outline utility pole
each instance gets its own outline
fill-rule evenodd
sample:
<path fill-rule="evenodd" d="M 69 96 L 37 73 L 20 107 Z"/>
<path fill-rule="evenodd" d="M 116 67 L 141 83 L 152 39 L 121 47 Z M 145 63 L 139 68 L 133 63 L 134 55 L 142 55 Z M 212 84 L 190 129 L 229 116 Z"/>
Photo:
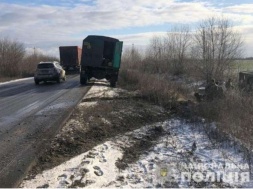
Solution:
<path fill-rule="evenodd" d="M 132 44 L 131 54 L 132 58 L 135 52 L 134 51 L 134 44 Z"/>

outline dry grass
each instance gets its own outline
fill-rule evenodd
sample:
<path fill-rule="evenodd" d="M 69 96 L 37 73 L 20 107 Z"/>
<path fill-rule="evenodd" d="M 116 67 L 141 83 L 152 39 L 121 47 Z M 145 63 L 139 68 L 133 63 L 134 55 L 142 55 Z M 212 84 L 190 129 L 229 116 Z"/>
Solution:
<path fill-rule="evenodd" d="M 23 78 L 28 77 L 33 77 L 38 63 L 42 61 L 49 61 L 58 60 L 58 58 L 41 54 L 36 54 L 32 55 L 26 56 L 22 58 L 17 62 L 15 62 L 15 66 L 14 66 L 10 64 L 7 66 L 6 67 L 2 67 L 0 71 L 0 82 L 3 82 L 15 79 Z"/>
<path fill-rule="evenodd" d="M 217 121 L 218 128 L 218 132 L 224 133 L 237 139 L 245 146 L 249 149 L 252 149 L 253 145 L 253 115 L 253 101 L 252 94 L 245 94 L 236 89 L 225 92 L 224 99 L 217 99 L 213 101 L 208 101 L 195 105 L 194 104 L 189 107 L 189 102 L 187 106 L 190 111 L 189 116 L 193 119 L 196 117 L 202 117 L 206 119 L 210 122 Z M 124 88 L 138 91 L 144 99 L 170 109 L 176 108 L 178 114 L 183 116 L 182 111 L 178 111 L 182 106 L 180 107 L 178 102 L 181 100 L 192 100 L 191 89 L 187 88 L 182 84 L 175 81 L 171 81 L 165 77 L 166 69 L 162 69 L 162 74 L 160 71 L 166 63 L 157 65 L 151 64 L 144 59 L 138 63 L 124 62 L 119 77 L 119 85 Z M 195 70 L 186 70 L 193 73 Z M 152 72 L 149 70 L 153 66 Z M 186 75 L 195 75 L 190 73 L 189 73 Z M 158 66 L 156 70 L 154 66 Z"/>
<path fill-rule="evenodd" d="M 0 75 L 0 83 L 3 82 L 9 81 L 12 80 L 19 79 L 19 77 L 1 77 Z"/>
<path fill-rule="evenodd" d="M 164 107 L 171 108 L 175 107 L 177 105 L 178 101 L 183 100 L 189 99 L 189 93 L 190 93 L 188 89 L 182 85 L 175 82 L 171 81 L 168 80 L 163 77 L 159 76 L 159 74 L 152 74 L 144 73 L 140 71 L 127 69 L 123 69 L 120 74 L 119 85 L 122 87 L 129 89 L 138 90 L 139 92 L 143 97 L 145 99 L 151 102 L 155 103 Z"/>
<path fill-rule="evenodd" d="M 159 139 L 161 136 L 165 135 L 165 132 L 161 126 L 157 126 L 155 127 L 150 129 L 144 137 L 140 139 L 139 138 L 135 140 L 133 145 L 128 147 L 124 147 L 122 148 L 124 153 L 122 158 L 117 160 L 116 164 L 115 164 L 119 170 L 125 170 L 129 165 L 130 164 L 136 162 L 142 154 L 148 150 L 153 146 L 155 145 L 155 141 Z"/>
<path fill-rule="evenodd" d="M 236 138 L 247 147 L 251 149 L 253 146 L 253 137 L 252 139 L 253 131 L 252 127 L 253 123 L 253 100 L 250 94 L 244 94 L 240 92 L 235 90 L 236 91 L 231 91 L 227 92 L 224 99 L 220 99 L 210 102 L 203 102 L 197 106 L 197 114 L 208 119 L 210 121 L 216 121 L 218 126 L 219 130 L 227 134 Z"/>

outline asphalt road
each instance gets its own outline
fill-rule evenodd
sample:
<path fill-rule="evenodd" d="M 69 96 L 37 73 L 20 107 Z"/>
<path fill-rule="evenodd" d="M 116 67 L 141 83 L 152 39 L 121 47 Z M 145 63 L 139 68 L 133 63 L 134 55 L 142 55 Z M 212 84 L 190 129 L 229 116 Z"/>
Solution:
<path fill-rule="evenodd" d="M 37 86 L 34 83 L 33 78 L 4 84 L 0 84 L 0 187 L 17 187 L 31 166 L 35 161 L 37 156 L 43 153 L 43 149 L 50 140 L 57 132 L 68 118 L 74 108 L 84 95 L 88 91 L 90 87 L 84 87 L 79 84 L 79 75 L 71 75 L 67 77 L 67 81 L 59 84 L 55 83 L 42 83 Z"/>

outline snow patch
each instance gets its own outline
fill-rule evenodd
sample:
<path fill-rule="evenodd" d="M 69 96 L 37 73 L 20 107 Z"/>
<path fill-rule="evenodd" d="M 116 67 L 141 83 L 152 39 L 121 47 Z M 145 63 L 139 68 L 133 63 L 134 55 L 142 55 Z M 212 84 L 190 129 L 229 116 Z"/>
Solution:
<path fill-rule="evenodd" d="M 101 118 L 102 122 L 106 124 L 111 125 L 111 122 L 108 120 L 104 118 Z"/>
<path fill-rule="evenodd" d="M 97 83 L 91 87 L 91 88 L 85 96 L 84 99 L 95 98 L 102 97 L 106 97 L 111 98 L 120 96 L 119 95 L 119 93 L 124 92 L 124 93 L 128 92 L 124 90 L 119 88 L 112 88 L 108 86 L 98 86 L 99 82 L 95 82 Z"/>
<path fill-rule="evenodd" d="M 35 77 L 29 77 L 27 78 L 17 79 L 5 82 L 0 82 L 0 85 L 3 85 L 17 82 L 22 81 L 30 80 L 34 78 Z"/>
<path fill-rule="evenodd" d="M 117 175 L 117 169 L 115 165 L 115 161 L 122 156 L 122 152 L 120 151 L 119 147 L 115 146 L 112 142 L 105 142 L 105 143 L 94 148 L 92 150 L 75 157 L 68 161 L 50 170 L 44 171 L 43 173 L 36 176 L 35 179 L 29 180 L 25 180 L 21 185 L 21 187 L 31 188 L 47 185 L 51 188 L 76 187 L 78 187 L 79 182 L 77 181 L 86 181 L 79 185 L 79 187 L 92 184 L 92 187 L 101 187 L 108 182 L 113 181 Z"/>
<path fill-rule="evenodd" d="M 94 107 L 98 104 L 97 101 L 93 101 L 91 102 L 83 102 L 78 105 L 80 107 Z"/>
<path fill-rule="evenodd" d="M 225 173 L 233 171 L 242 171 L 239 165 L 248 165 L 244 157 L 246 155 L 236 147 L 229 144 L 217 146 L 213 144 L 203 128 L 203 123 L 197 123 L 191 124 L 179 119 L 172 119 L 162 123 L 158 123 L 154 125 L 149 125 L 133 131 L 118 136 L 102 144 L 97 146 L 91 150 L 72 159 L 50 170 L 45 171 L 41 174 L 37 175 L 35 179 L 29 180 L 24 180 L 20 187 L 35 188 L 46 184 L 50 187 L 90 187 L 94 188 L 99 187 L 166 187 L 195 187 L 192 182 L 181 181 L 178 176 L 184 171 L 197 172 L 195 171 L 205 172 L 207 171 L 216 173 L 222 171 Z M 123 152 L 121 147 L 128 147 L 132 145 L 133 139 L 137 140 L 146 135 L 148 130 L 156 126 L 162 126 L 167 135 L 162 136 L 157 142 L 157 144 L 143 154 L 136 163 L 131 164 L 124 170 L 119 170 L 115 165 L 118 159 L 122 158 Z M 222 187 L 227 186 L 232 187 L 253 187 L 252 181 L 245 183 L 236 183 L 224 180 L 223 182 L 205 182 L 202 187 Z M 235 165 L 230 167 L 218 166 L 207 166 L 203 171 L 203 167 L 184 167 L 191 164 L 214 165 Z M 166 176 L 173 176 L 173 178 L 169 178 Z M 249 171 L 246 167 L 244 171 Z"/>

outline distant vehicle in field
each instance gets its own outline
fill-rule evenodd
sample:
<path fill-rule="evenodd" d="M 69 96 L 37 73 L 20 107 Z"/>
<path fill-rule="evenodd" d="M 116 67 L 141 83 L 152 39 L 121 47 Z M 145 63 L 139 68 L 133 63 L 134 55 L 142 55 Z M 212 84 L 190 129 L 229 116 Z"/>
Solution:
<path fill-rule="evenodd" d="M 65 81 L 66 79 L 65 71 L 57 61 L 52 61 L 54 62 L 40 62 L 37 66 L 37 68 L 34 77 L 34 81 L 37 86 L 41 81 L 47 82 L 48 81 L 55 81 L 58 83 L 60 83 L 61 80 Z"/>
<path fill-rule="evenodd" d="M 106 78 L 110 83 L 110 87 L 115 87 L 118 79 L 118 75 L 120 67 L 121 61 L 121 57 L 123 42 L 117 39 L 109 37 L 103 36 L 90 35 L 86 37 L 83 41 L 82 54 L 81 62 L 80 83 L 83 85 L 87 84 L 88 80 L 93 77 L 99 79 Z"/>
<path fill-rule="evenodd" d="M 239 87 L 242 89 L 249 91 L 253 90 L 253 72 L 251 71 L 252 72 L 248 71 L 242 71 L 244 72 L 239 72 Z"/>
<path fill-rule="evenodd" d="M 77 46 L 61 46 L 59 47 L 60 57 L 60 62 L 62 66 L 66 71 L 71 70 L 80 70 L 80 66 L 81 60 L 82 49 Z"/>
<path fill-rule="evenodd" d="M 204 100 L 211 101 L 215 99 L 219 99 L 224 97 L 224 92 L 226 89 L 223 83 L 217 82 L 213 79 L 211 81 L 204 86 L 198 88 L 198 89 L 194 94 L 195 97 L 198 102 L 199 100 L 199 102 Z"/>

